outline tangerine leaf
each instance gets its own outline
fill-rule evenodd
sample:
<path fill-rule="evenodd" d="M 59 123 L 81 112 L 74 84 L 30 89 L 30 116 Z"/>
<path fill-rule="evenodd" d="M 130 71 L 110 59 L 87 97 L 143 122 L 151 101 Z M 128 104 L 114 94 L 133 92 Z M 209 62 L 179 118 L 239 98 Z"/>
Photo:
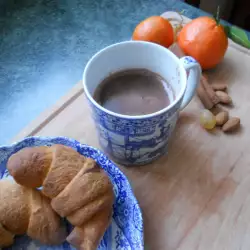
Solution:
<path fill-rule="evenodd" d="M 226 26 L 224 27 L 227 33 L 228 37 L 238 44 L 239 44 L 245 47 L 250 49 L 250 42 L 248 38 L 247 33 L 242 29 L 236 26 L 230 26 L 232 27 Z"/>

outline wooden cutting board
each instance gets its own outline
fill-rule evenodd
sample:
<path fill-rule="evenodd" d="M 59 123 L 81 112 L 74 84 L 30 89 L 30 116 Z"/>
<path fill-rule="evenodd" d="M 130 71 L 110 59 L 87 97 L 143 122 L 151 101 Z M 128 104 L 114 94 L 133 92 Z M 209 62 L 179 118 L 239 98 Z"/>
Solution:
<path fill-rule="evenodd" d="M 129 179 L 142 209 L 145 225 L 145 249 L 160 250 L 239 250 L 250 250 L 250 120 L 249 116 L 250 108 L 250 52 L 231 42 L 223 63 L 208 73 L 211 80 L 226 82 L 229 86 L 229 93 L 233 99 L 234 105 L 229 110 L 231 115 L 241 117 L 242 127 L 237 133 L 228 135 L 223 133 L 219 129 L 209 133 L 200 127 L 198 117 L 202 107 L 199 100 L 195 98 L 181 114 L 167 155 L 152 164 L 139 167 L 126 167 L 120 166 Z M 18 140 L 26 136 L 67 136 L 78 140 L 82 142 L 99 148 L 98 140 L 95 129 L 81 84 L 79 82 L 73 89 L 52 108 L 44 113 L 35 121 L 18 135 L 14 140 Z"/>

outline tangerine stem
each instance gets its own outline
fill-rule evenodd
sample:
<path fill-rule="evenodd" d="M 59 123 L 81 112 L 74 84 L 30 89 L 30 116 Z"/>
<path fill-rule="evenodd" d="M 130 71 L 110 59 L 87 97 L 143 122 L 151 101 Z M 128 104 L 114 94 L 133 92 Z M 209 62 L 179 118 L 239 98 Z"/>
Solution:
<path fill-rule="evenodd" d="M 220 6 L 218 5 L 216 13 L 214 16 L 215 20 L 218 26 L 220 23 Z"/>

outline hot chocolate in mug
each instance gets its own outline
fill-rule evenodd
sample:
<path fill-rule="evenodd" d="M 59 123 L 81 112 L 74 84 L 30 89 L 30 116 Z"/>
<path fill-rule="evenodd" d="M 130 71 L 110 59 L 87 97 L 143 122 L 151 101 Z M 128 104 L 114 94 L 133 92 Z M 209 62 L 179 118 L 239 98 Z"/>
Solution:
<path fill-rule="evenodd" d="M 93 117 L 98 133 L 100 144 L 106 154 L 118 162 L 125 165 L 146 164 L 156 159 L 167 152 L 167 146 L 172 133 L 175 127 L 179 112 L 190 102 L 195 93 L 196 88 L 200 80 L 201 73 L 201 69 L 198 63 L 191 57 L 183 57 L 179 59 L 169 50 L 157 44 L 141 41 L 126 41 L 109 46 L 101 50 L 90 59 L 85 68 L 83 75 L 83 84 L 84 90 L 92 110 Z M 168 82 L 167 93 L 170 100 L 170 105 L 157 112 L 146 115 L 131 116 L 119 114 L 106 109 L 96 102 L 93 97 L 96 89 L 99 85 L 106 77 L 115 72 L 127 69 L 139 69 L 137 68 L 147 69 L 162 76 Z"/>

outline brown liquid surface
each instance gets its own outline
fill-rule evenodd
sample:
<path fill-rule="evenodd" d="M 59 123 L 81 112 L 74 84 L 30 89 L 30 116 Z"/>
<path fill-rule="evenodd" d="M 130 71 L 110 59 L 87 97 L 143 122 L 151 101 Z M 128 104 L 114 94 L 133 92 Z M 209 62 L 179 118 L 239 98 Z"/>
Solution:
<path fill-rule="evenodd" d="M 148 70 L 144 69 L 127 69 L 129 70 L 120 71 L 113 74 L 103 80 L 96 90 L 94 94 L 94 98 L 100 105 L 109 110 L 118 113 L 126 115 L 141 115 L 150 114 L 158 111 L 168 106 L 170 102 L 166 89 L 167 82 L 160 76 Z"/>

